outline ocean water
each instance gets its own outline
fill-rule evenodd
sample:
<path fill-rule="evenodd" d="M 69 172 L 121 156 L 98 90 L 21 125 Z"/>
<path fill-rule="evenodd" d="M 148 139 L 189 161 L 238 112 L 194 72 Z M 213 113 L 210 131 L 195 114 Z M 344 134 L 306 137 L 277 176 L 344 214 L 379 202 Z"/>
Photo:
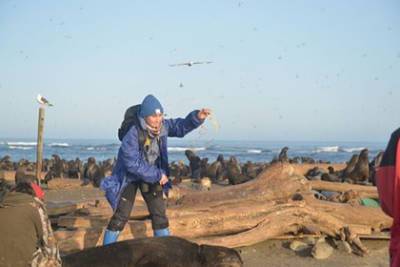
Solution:
<path fill-rule="evenodd" d="M 185 149 L 192 149 L 201 157 L 208 157 L 210 162 L 214 161 L 219 154 L 223 154 L 226 159 L 231 156 L 236 156 L 240 162 L 252 161 L 255 162 L 268 162 L 278 155 L 282 147 L 289 146 L 288 157 L 305 156 L 311 157 L 317 160 L 322 160 L 339 163 L 348 161 L 353 154 L 357 154 L 364 148 L 368 148 L 370 152 L 369 156 L 370 160 L 380 151 L 385 149 L 387 143 L 371 142 L 304 142 L 244 141 L 207 141 L 170 138 L 168 141 L 168 146 L 170 162 L 175 161 L 183 160 L 187 163 L 184 153 Z M 89 157 L 94 157 L 98 160 L 104 160 L 110 158 L 116 157 L 120 144 L 118 140 L 51 139 L 46 139 L 44 146 L 44 158 L 50 158 L 52 154 L 58 154 L 64 159 L 70 160 L 78 157 L 82 160 L 86 160 Z M 0 139 L 0 158 L 9 155 L 14 162 L 23 159 L 35 161 L 36 155 L 36 144 L 35 140 L 23 139 Z"/>

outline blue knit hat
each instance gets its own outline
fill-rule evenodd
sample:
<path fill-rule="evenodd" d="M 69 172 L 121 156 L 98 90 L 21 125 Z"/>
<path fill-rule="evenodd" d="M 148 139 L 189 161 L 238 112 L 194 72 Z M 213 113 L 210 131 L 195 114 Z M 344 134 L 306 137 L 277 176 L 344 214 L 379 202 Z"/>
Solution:
<path fill-rule="evenodd" d="M 163 108 L 161 104 L 157 98 L 152 95 L 147 95 L 142 102 L 139 115 L 140 117 L 144 118 L 151 115 L 155 114 L 164 113 Z"/>

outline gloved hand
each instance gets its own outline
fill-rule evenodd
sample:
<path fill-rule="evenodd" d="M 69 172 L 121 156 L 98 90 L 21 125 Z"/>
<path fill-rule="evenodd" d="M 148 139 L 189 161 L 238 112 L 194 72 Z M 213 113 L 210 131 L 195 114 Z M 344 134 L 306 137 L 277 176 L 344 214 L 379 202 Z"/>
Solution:
<path fill-rule="evenodd" d="M 167 183 L 166 183 L 162 186 L 163 188 L 163 193 L 168 197 L 169 190 L 172 189 L 172 183 L 169 179 Z"/>

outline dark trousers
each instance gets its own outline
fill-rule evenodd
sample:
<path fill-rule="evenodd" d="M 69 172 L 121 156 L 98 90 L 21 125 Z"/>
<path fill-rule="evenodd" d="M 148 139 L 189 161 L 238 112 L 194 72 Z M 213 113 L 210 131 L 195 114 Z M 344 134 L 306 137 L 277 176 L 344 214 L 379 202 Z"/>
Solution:
<path fill-rule="evenodd" d="M 163 194 L 162 190 L 160 186 L 146 184 L 136 183 L 129 183 L 125 188 L 121 195 L 118 205 L 108 225 L 107 229 L 113 231 L 122 231 L 125 225 L 128 221 L 133 207 L 136 195 L 137 189 L 140 188 L 143 197 L 146 203 L 150 216 L 152 222 L 152 226 L 153 230 L 163 229 L 168 227 L 169 223 L 166 214 L 166 208 L 165 203 L 163 199 Z"/>

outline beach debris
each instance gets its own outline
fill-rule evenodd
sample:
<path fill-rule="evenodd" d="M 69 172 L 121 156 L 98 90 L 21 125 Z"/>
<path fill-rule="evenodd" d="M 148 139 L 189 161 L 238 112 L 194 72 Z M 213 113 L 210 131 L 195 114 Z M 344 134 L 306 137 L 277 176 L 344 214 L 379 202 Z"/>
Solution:
<path fill-rule="evenodd" d="M 190 66 L 201 64 L 210 64 L 214 62 L 212 61 L 190 61 L 188 62 L 173 64 L 168 65 L 171 67 L 184 66 L 192 67 Z"/>
<path fill-rule="evenodd" d="M 308 244 L 301 241 L 295 240 L 290 243 L 289 248 L 293 251 L 297 252 L 302 251 L 308 248 L 309 246 Z"/>
<path fill-rule="evenodd" d="M 311 254 L 315 259 L 321 260 L 329 258 L 332 255 L 333 251 L 333 247 L 328 244 L 325 240 L 325 235 L 318 240 L 312 249 Z"/>
<path fill-rule="evenodd" d="M 196 190 L 201 191 L 207 191 L 211 189 L 212 184 L 211 179 L 207 177 L 203 177 L 198 181 L 194 181 L 191 183 L 191 187 Z"/>
<path fill-rule="evenodd" d="M 347 226 L 346 226 L 339 230 L 339 235 L 347 251 L 348 252 L 352 251 L 351 252 L 359 256 L 363 256 L 367 254 L 369 254 L 369 250 L 362 244 L 358 235 Z"/>

